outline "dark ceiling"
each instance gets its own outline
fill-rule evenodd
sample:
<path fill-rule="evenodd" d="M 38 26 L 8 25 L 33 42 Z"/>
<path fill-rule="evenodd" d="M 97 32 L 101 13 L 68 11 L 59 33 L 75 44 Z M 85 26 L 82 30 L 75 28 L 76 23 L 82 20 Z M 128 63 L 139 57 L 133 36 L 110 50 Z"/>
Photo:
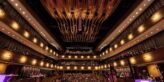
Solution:
<path fill-rule="evenodd" d="M 46 26 L 47 31 L 50 32 L 50 33 L 62 46 L 63 47 L 66 49 L 66 48 L 75 49 L 81 50 L 81 48 L 91 49 L 94 50 L 98 45 L 105 37 L 108 34 L 112 32 L 119 23 L 120 22 L 127 16 L 128 16 L 129 12 L 134 9 L 134 5 L 136 5 L 138 4 L 140 0 L 121 0 L 121 1 L 117 7 L 111 15 L 111 16 L 108 17 L 103 23 L 99 30 L 99 32 L 97 36 L 96 35 L 96 40 L 93 42 L 68 42 L 64 41 L 58 27 L 57 21 L 51 16 L 42 4 L 40 0 L 22 0 L 22 1 L 28 9 L 30 9 L 31 12 L 36 15 L 38 19 L 40 19 L 42 23 Z"/>

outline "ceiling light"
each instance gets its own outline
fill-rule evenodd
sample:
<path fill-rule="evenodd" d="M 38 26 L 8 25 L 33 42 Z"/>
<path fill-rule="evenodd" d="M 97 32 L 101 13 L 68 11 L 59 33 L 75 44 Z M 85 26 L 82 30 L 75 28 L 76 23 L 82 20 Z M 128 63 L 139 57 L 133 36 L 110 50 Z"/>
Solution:
<path fill-rule="evenodd" d="M 70 68 L 70 66 L 67 66 L 66 69 L 69 70 Z"/>
<path fill-rule="evenodd" d="M 64 54 L 63 56 L 62 54 L 62 58 L 65 58 Z"/>
<path fill-rule="evenodd" d="M 76 56 L 74 56 L 74 58 L 79 58 Z"/>
<path fill-rule="evenodd" d="M 32 61 L 32 65 L 36 65 L 37 61 L 38 60 L 34 59 Z"/>
<path fill-rule="evenodd" d="M 2 54 L 2 59 L 5 60 L 10 60 L 11 59 L 13 54 L 11 53 L 13 52 L 8 51 L 4 51 Z"/>
<path fill-rule="evenodd" d="M 105 53 L 108 54 L 108 50 L 106 50 Z"/>
<path fill-rule="evenodd" d="M 50 67 L 53 68 L 53 64 L 52 63 Z"/>
<path fill-rule="evenodd" d="M 153 14 L 151 18 L 152 21 L 155 22 L 159 21 L 162 17 L 162 14 L 159 12 L 157 12 Z"/>
<path fill-rule="evenodd" d="M 136 59 L 133 57 L 132 57 L 129 59 L 131 64 L 136 64 Z"/>
<path fill-rule="evenodd" d="M 122 45 L 126 42 L 123 40 L 121 40 L 120 43 Z"/>
<path fill-rule="evenodd" d="M 63 68 L 63 66 L 60 66 L 59 69 L 62 70 Z"/>
<path fill-rule="evenodd" d="M 143 32 L 145 30 L 144 25 L 140 25 L 137 30 L 139 33 Z"/>
<path fill-rule="evenodd" d="M 102 55 L 104 56 L 105 54 L 103 51 Z"/>
<path fill-rule="evenodd" d="M 82 60 L 84 57 L 85 56 L 81 56 Z"/>
<path fill-rule="evenodd" d="M 152 59 L 152 54 L 150 53 L 145 53 L 144 55 L 143 53 L 143 58 L 145 62 L 149 62 L 152 61 L 153 57 Z"/>
<path fill-rule="evenodd" d="M 121 60 L 120 63 L 123 67 L 125 65 L 125 61 L 123 60 Z"/>
<path fill-rule="evenodd" d="M 77 66 L 74 66 L 74 70 L 78 69 L 77 68 Z"/>
<path fill-rule="evenodd" d="M 58 54 L 55 55 L 58 56 Z"/>
<path fill-rule="evenodd" d="M 115 61 L 113 64 L 116 68 L 117 64 Z"/>
<path fill-rule="evenodd" d="M 54 52 L 52 51 L 54 50 L 50 49 L 50 53 Z"/>
<path fill-rule="evenodd" d="M 18 6 L 17 2 L 16 4 L 15 2 L 15 6 Z"/>
<path fill-rule="evenodd" d="M 24 10 L 22 13 L 25 14 Z"/>
<path fill-rule="evenodd" d="M 119 46 L 116 44 L 115 43 L 114 48 L 117 48 Z"/>
<path fill-rule="evenodd" d="M 37 43 L 37 38 L 33 38 L 33 42 L 36 43 Z"/>
<path fill-rule="evenodd" d="M 40 63 L 40 66 L 43 66 L 44 64 L 44 62 L 42 60 Z"/>
<path fill-rule="evenodd" d="M 47 45 L 45 49 L 47 52 L 49 48 L 48 47 Z"/>
<path fill-rule="evenodd" d="M 128 35 L 128 39 L 130 40 L 134 38 L 132 37 L 134 37 L 132 33 Z"/>
<path fill-rule="evenodd" d="M 104 68 L 107 68 L 107 65 L 105 63 Z"/>
<path fill-rule="evenodd" d="M 26 31 L 24 31 L 23 36 L 27 38 L 29 38 L 30 34 Z"/>
<path fill-rule="evenodd" d="M 11 25 L 11 26 L 14 30 L 18 30 L 19 28 L 19 26 L 17 22 L 13 21 Z"/>
<path fill-rule="evenodd" d="M 21 56 L 20 59 L 20 63 L 25 63 L 27 61 L 27 57 L 25 56 Z"/>
<path fill-rule="evenodd" d="M 98 70 L 98 66 L 95 66 L 95 70 Z"/>
<path fill-rule="evenodd" d="M 68 56 L 69 60 L 72 56 Z"/>
<path fill-rule="evenodd" d="M 41 41 L 40 46 L 40 47 L 44 47 L 44 45 Z"/>
<path fill-rule="evenodd" d="M 4 10 L 0 8 L 0 18 L 2 18 L 6 15 L 5 14 Z"/>
<path fill-rule="evenodd" d="M 90 57 L 91 56 L 87 56 L 88 60 Z"/>
<path fill-rule="evenodd" d="M 112 49 L 113 51 L 112 47 L 109 49 L 111 53 Z"/>
<path fill-rule="evenodd" d="M 98 57 L 97 56 L 93 56 L 94 59 Z"/>
<path fill-rule="evenodd" d="M 85 69 L 84 68 L 84 66 L 81 66 L 81 70 Z"/>
<path fill-rule="evenodd" d="M 91 66 L 88 66 L 88 70 L 91 70 Z"/>
<path fill-rule="evenodd" d="M 49 63 L 48 64 L 47 62 L 46 67 L 49 67 Z"/>
<path fill-rule="evenodd" d="M 54 55 L 57 53 L 54 51 L 53 54 Z"/>

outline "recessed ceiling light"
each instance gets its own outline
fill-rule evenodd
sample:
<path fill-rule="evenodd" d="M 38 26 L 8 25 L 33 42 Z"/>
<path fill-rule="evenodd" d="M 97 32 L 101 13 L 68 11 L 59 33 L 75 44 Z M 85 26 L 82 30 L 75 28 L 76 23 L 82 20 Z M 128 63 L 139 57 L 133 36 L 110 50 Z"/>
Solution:
<path fill-rule="evenodd" d="M 87 56 L 88 60 L 90 57 L 91 56 Z"/>
<path fill-rule="evenodd" d="M 128 39 L 130 40 L 134 38 L 132 37 L 134 37 L 132 33 L 128 35 Z"/>
<path fill-rule="evenodd" d="M 153 14 L 151 18 L 152 21 L 155 22 L 159 21 L 162 17 L 161 13 L 159 12 L 157 12 Z"/>
<path fill-rule="evenodd" d="M 85 56 L 81 56 L 82 60 L 84 57 Z"/>
<path fill-rule="evenodd" d="M 74 58 L 79 58 L 76 56 L 74 56 Z"/>
<path fill-rule="evenodd" d="M 37 61 L 38 60 L 34 59 L 32 61 L 32 65 L 36 65 Z"/>
<path fill-rule="evenodd" d="M 50 49 L 50 53 L 54 52 L 52 51 L 54 50 Z"/>
<path fill-rule="evenodd" d="M 74 66 L 74 70 L 78 69 L 77 68 L 77 66 Z"/>
<path fill-rule="evenodd" d="M 33 38 L 33 42 L 36 43 L 37 43 L 37 38 Z"/>
<path fill-rule="evenodd" d="M 69 70 L 70 68 L 70 66 L 67 66 L 66 69 Z"/>
<path fill-rule="evenodd" d="M 54 55 L 57 53 L 54 51 L 53 54 Z"/>
<path fill-rule="evenodd" d="M 72 56 L 68 56 L 68 58 L 72 58 Z"/>
<path fill-rule="evenodd" d="M 106 50 L 105 53 L 108 54 L 108 50 Z"/>
<path fill-rule="evenodd" d="M 40 63 L 40 66 L 43 66 L 44 64 L 44 62 L 42 60 Z"/>
<path fill-rule="evenodd" d="M 25 63 L 27 61 L 27 57 L 25 56 L 21 56 L 20 59 L 20 63 Z"/>
<path fill-rule="evenodd" d="M 140 11 L 142 11 L 142 8 L 139 8 Z"/>
<path fill-rule="evenodd" d="M 93 56 L 93 58 L 97 58 L 97 56 Z"/>
<path fill-rule="evenodd" d="M 88 70 L 91 70 L 91 66 L 88 66 Z"/>
<path fill-rule="evenodd" d="M 46 50 L 47 52 L 49 48 L 48 47 L 47 45 L 45 49 L 46 49 Z"/>
<path fill-rule="evenodd" d="M 11 26 L 14 30 L 18 30 L 19 28 L 19 24 L 17 22 L 13 21 L 11 24 Z"/>
<path fill-rule="evenodd" d="M 112 51 L 113 50 L 111 46 L 109 50 Z"/>
<path fill-rule="evenodd" d="M 49 63 L 48 64 L 47 62 L 46 67 L 49 67 Z"/>
<path fill-rule="evenodd" d="M 120 43 L 122 45 L 126 42 L 123 40 L 121 40 Z"/>
<path fill-rule="evenodd" d="M 25 14 L 24 10 L 22 13 Z"/>
<path fill-rule="evenodd" d="M 84 66 L 81 66 L 81 70 L 85 69 L 84 68 Z"/>
<path fill-rule="evenodd" d="M 15 3 L 15 6 L 18 6 L 18 3 Z"/>
<path fill-rule="evenodd" d="M 105 54 L 103 51 L 102 55 L 104 56 Z"/>
<path fill-rule="evenodd" d="M 62 54 L 62 58 L 65 58 L 64 54 L 63 56 Z"/>
<path fill-rule="evenodd" d="M 114 48 L 117 48 L 119 46 L 116 44 L 115 43 Z"/>
<path fill-rule="evenodd" d="M 139 33 L 143 32 L 145 29 L 144 25 L 140 25 L 137 30 Z"/>
<path fill-rule="evenodd" d="M 0 8 L 0 18 L 2 18 L 6 15 L 5 14 L 4 10 Z"/>
<path fill-rule="evenodd" d="M 23 36 L 27 38 L 29 38 L 30 34 L 28 33 L 30 32 L 24 31 Z"/>
<path fill-rule="evenodd" d="M 44 45 L 41 41 L 40 46 L 41 47 L 45 46 Z"/>

